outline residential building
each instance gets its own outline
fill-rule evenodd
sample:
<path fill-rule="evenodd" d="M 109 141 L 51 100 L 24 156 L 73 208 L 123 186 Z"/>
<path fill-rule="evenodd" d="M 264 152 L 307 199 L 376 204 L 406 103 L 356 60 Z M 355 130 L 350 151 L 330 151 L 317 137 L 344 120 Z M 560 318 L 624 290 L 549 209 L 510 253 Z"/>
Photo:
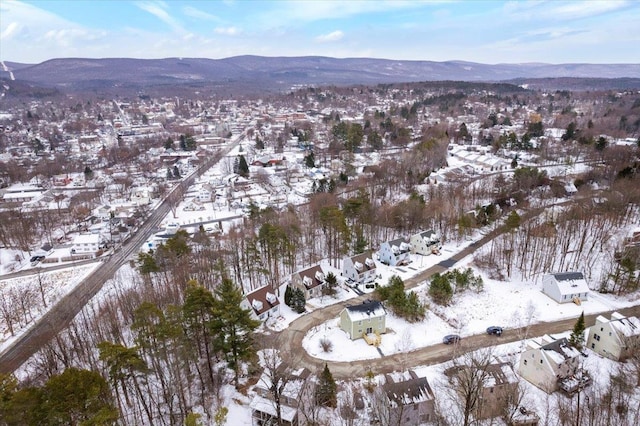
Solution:
<path fill-rule="evenodd" d="M 597 317 L 594 326 L 590 327 L 586 347 L 603 356 L 617 361 L 626 359 L 633 350 L 640 350 L 640 320 L 636 317 L 630 317 L 628 318 L 617 312 L 613 312 L 609 320 L 602 315 Z"/>
<path fill-rule="evenodd" d="M 573 302 L 579 304 L 584 301 L 588 300 L 588 294 L 590 290 L 582 272 L 564 272 L 560 273 L 547 274 L 543 278 L 543 292 L 558 303 L 566 303 Z"/>
<path fill-rule="evenodd" d="M 415 254 L 428 255 L 439 251 L 441 247 L 440 237 L 432 230 L 427 230 L 411 236 L 409 241 L 411 248 L 411 252 Z"/>
<path fill-rule="evenodd" d="M 344 257 L 342 264 L 342 274 L 346 279 L 348 284 L 355 287 L 373 282 L 376 278 L 376 265 L 372 257 L 372 253 L 370 251 L 350 257 Z"/>
<path fill-rule="evenodd" d="M 432 421 L 435 419 L 435 403 L 434 394 L 428 382 L 426 377 L 419 377 L 412 369 L 400 377 L 395 379 L 390 375 L 385 375 L 385 382 L 382 388 L 384 395 L 388 401 L 388 420 L 388 424 L 392 425 L 415 426 L 423 425 Z"/>
<path fill-rule="evenodd" d="M 322 294 L 322 290 L 327 287 L 326 278 L 321 266 L 319 264 L 294 273 L 291 278 L 291 285 L 295 288 L 300 288 L 304 293 L 306 301 L 311 298 L 321 296 Z"/>
<path fill-rule="evenodd" d="M 250 407 L 252 411 L 252 421 L 253 425 L 262 426 L 270 425 L 295 426 L 299 426 L 298 413 L 299 400 L 306 381 L 310 375 L 310 370 L 303 368 L 290 372 L 286 371 L 286 366 L 281 363 L 277 370 L 273 376 L 280 378 L 276 386 L 280 387 L 280 424 L 278 421 L 277 407 L 271 389 L 273 385 L 272 378 L 267 372 L 263 372 L 262 376 L 254 388 L 256 394 L 250 403 Z"/>
<path fill-rule="evenodd" d="M 93 255 L 100 250 L 102 239 L 100 234 L 89 233 L 91 234 L 80 234 L 75 237 L 72 243 L 71 253 L 76 255 L 85 254 L 91 254 Z"/>
<path fill-rule="evenodd" d="M 569 345 L 566 338 L 556 339 L 545 334 L 542 338 L 529 341 L 527 348 L 521 355 L 518 367 L 518 374 L 534 385 L 548 393 L 561 389 L 571 394 L 590 383 L 589 375 L 581 368 L 580 361 L 581 353 Z"/>
<path fill-rule="evenodd" d="M 471 367 L 463 365 L 451 368 L 445 371 L 445 375 L 447 375 L 452 383 L 460 380 L 464 383 L 471 383 L 477 379 L 482 381 L 482 388 L 480 392 L 480 396 L 474 411 L 473 416 L 478 420 L 482 420 L 502 416 L 506 411 L 505 409 L 512 403 L 511 398 L 517 391 L 518 383 L 518 379 L 509 363 L 496 361 L 486 365 L 475 366 Z"/>
<path fill-rule="evenodd" d="M 408 241 L 402 237 L 394 240 L 382 243 L 378 252 L 379 261 L 387 265 L 392 266 L 402 265 L 408 263 L 410 260 L 410 253 L 411 247 Z"/>
<path fill-rule="evenodd" d="M 244 299 L 241 304 L 242 307 L 250 310 L 253 318 L 263 322 L 271 318 L 277 318 L 280 314 L 280 302 L 277 296 L 271 290 L 271 286 L 267 285 L 246 294 Z"/>
<path fill-rule="evenodd" d="M 351 340 L 355 340 L 360 338 L 367 334 L 382 334 L 386 332 L 386 311 L 381 302 L 377 301 L 367 300 L 360 304 L 356 305 L 349 305 L 344 308 L 340 315 L 340 328 L 345 331 Z"/>

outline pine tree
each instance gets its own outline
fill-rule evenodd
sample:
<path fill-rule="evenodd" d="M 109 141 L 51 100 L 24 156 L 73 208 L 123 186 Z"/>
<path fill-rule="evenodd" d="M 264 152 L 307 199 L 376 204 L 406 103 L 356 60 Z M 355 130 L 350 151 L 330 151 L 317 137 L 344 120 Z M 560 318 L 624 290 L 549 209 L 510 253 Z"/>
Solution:
<path fill-rule="evenodd" d="M 287 286 L 285 290 L 284 300 L 286 305 L 289 306 L 291 306 L 291 300 L 293 295 L 293 291 L 291 287 L 289 286 Z"/>
<path fill-rule="evenodd" d="M 318 383 L 316 389 L 316 404 L 323 406 L 335 408 L 337 404 L 337 387 L 332 375 L 326 363 L 322 372 L 318 378 Z"/>
<path fill-rule="evenodd" d="M 260 321 L 252 319 L 249 310 L 245 310 L 240 305 L 244 297 L 239 288 L 230 279 L 225 278 L 215 290 L 215 297 L 213 321 L 211 325 L 214 337 L 213 344 L 215 349 L 222 353 L 230 367 L 234 372 L 234 382 L 238 384 L 241 362 L 251 360 L 255 355 L 255 349 L 253 345 L 253 331 L 260 325 Z"/>
<path fill-rule="evenodd" d="M 249 175 L 249 168 L 246 160 L 244 156 L 240 154 L 238 161 L 238 174 L 245 177 Z"/>
<path fill-rule="evenodd" d="M 584 313 L 583 311 L 575 324 L 572 332 L 569 339 L 569 344 L 579 350 L 581 350 L 583 346 L 585 341 L 584 337 L 585 327 Z"/>
<path fill-rule="evenodd" d="M 291 304 L 290 305 L 293 310 L 298 313 L 303 313 L 305 310 L 306 301 L 304 293 L 300 288 L 294 288 L 291 299 Z"/>

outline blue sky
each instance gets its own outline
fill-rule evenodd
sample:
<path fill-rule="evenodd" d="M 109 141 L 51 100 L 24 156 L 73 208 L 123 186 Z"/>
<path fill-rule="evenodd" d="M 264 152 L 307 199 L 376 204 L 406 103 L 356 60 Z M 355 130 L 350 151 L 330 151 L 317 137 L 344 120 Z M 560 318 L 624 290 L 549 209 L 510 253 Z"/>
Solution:
<path fill-rule="evenodd" d="M 515 1 L 380 0 L 368 1 L 262 1 L 258 0 L 184 1 L 164 0 L 58 1 L 54 0 L 26 1 L 0 0 L 0 60 L 33 63 L 60 57 L 125 57 L 148 58 L 185 57 L 221 58 L 239 55 L 288 56 L 316 55 L 338 57 L 368 57 L 411 60 L 461 60 L 486 63 L 546 62 L 551 63 L 640 63 L 640 0 L 568 1 L 547 0 Z"/>

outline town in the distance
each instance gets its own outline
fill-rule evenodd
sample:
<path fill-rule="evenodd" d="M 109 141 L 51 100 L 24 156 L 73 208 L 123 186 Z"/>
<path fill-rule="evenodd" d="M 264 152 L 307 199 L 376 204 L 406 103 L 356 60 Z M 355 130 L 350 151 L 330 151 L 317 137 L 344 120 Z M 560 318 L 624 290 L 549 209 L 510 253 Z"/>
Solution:
<path fill-rule="evenodd" d="M 402 425 L 636 425 L 640 423 L 640 90 L 638 79 L 531 80 L 528 84 L 449 81 L 370 84 L 303 84 L 277 89 L 224 90 L 202 84 L 68 89 L 21 82 L 3 62 L 0 108 L 0 425 L 313 425 L 317 426 Z"/>

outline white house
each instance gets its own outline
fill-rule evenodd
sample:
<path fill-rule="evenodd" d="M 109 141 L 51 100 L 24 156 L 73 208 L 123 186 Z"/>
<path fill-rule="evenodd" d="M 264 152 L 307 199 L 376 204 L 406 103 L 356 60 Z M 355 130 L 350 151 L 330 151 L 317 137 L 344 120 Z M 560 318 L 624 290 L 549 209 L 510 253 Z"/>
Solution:
<path fill-rule="evenodd" d="M 630 317 L 628 318 L 617 312 L 613 312 L 610 321 L 601 315 L 597 317 L 594 326 L 590 327 L 586 346 L 595 352 L 601 355 L 614 360 L 623 360 L 628 357 L 631 351 L 640 349 L 640 320 L 636 317 Z"/>
<path fill-rule="evenodd" d="M 527 348 L 521 355 L 518 367 L 518 374 L 537 387 L 548 393 L 552 392 L 561 387 L 576 385 L 582 387 L 587 384 L 584 380 L 584 375 L 580 367 L 580 352 L 569 345 L 566 338 L 558 339 L 546 335 L 541 338 L 533 339 L 528 343 Z"/>
<path fill-rule="evenodd" d="M 355 286 L 363 285 L 374 281 L 376 277 L 376 265 L 372 258 L 371 251 L 354 256 L 344 258 L 342 264 L 342 275 L 346 278 L 350 285 Z"/>
<path fill-rule="evenodd" d="M 278 298 L 271 290 L 271 286 L 264 286 L 247 294 L 241 304 L 244 309 L 250 310 L 253 318 L 264 322 L 270 318 L 275 318 L 280 316 L 280 302 Z"/>
<path fill-rule="evenodd" d="M 411 247 L 411 252 L 415 254 L 426 255 L 432 254 L 433 252 L 437 251 L 441 248 L 441 244 L 439 236 L 433 230 L 429 230 L 416 234 L 412 235 L 409 242 Z"/>
<path fill-rule="evenodd" d="M 394 240 L 382 243 L 378 252 L 380 262 L 392 266 L 402 265 L 408 263 L 410 259 L 410 253 L 411 247 L 408 241 L 402 237 Z"/>
<path fill-rule="evenodd" d="M 292 287 L 301 289 L 304 293 L 306 301 L 307 300 L 314 297 L 322 296 L 322 290 L 327 286 L 325 274 L 319 264 L 303 270 L 299 271 L 293 274 L 292 273 L 291 282 Z"/>
<path fill-rule="evenodd" d="M 582 272 L 564 272 L 558 273 L 548 274 L 544 276 L 542 281 L 543 285 L 543 293 L 547 295 L 558 303 L 563 303 L 574 302 L 578 304 L 588 299 L 589 288 Z"/>
<path fill-rule="evenodd" d="M 100 234 L 89 233 L 91 234 L 80 234 L 75 237 L 72 243 L 71 253 L 76 255 L 83 254 L 90 254 L 95 255 L 95 253 L 99 251 L 102 242 L 102 238 Z"/>
<path fill-rule="evenodd" d="M 386 332 L 386 311 L 381 302 L 377 301 L 367 300 L 360 304 L 356 305 L 349 305 L 344 308 L 340 315 L 340 328 L 345 331 L 351 340 L 355 340 L 361 338 L 365 334 L 381 334 Z"/>

